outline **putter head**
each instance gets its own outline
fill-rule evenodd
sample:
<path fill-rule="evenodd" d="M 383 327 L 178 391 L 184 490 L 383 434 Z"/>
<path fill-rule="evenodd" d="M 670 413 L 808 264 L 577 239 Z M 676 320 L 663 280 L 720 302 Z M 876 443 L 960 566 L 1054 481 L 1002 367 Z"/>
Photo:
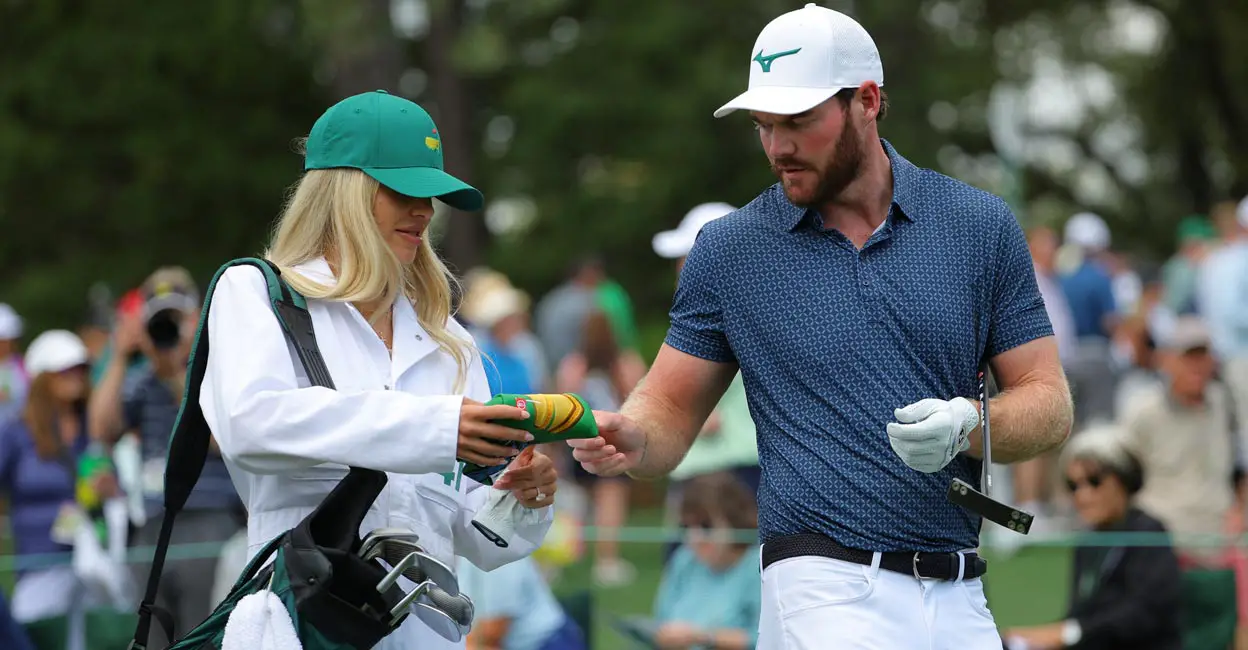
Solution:
<path fill-rule="evenodd" d="M 952 502 L 977 514 L 986 519 L 1006 528 L 1024 535 L 1028 534 L 1034 519 L 1033 515 L 995 500 L 983 494 L 961 479 L 954 479 L 950 486 L 948 493 L 948 499 Z"/>
<path fill-rule="evenodd" d="M 415 561 L 403 571 L 403 576 L 418 584 L 431 580 L 440 589 L 457 597 L 460 593 L 457 579 L 450 567 L 426 553 L 419 546 L 402 540 L 387 539 L 376 546 L 376 556 L 392 567 L 397 566 L 407 558 L 415 556 Z"/>

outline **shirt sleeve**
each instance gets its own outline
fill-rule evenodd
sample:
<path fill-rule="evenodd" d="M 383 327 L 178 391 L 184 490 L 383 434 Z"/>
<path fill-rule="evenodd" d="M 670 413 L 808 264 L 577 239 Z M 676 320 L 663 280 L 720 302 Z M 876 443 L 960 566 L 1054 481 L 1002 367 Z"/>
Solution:
<path fill-rule="evenodd" d="M 455 470 L 461 395 L 419 396 L 392 390 L 335 390 L 321 386 L 299 386 L 293 354 L 272 309 L 264 277 L 258 269 L 243 266 L 227 269 L 215 283 L 206 325 L 210 349 L 198 403 L 225 459 L 254 474 L 285 474 L 328 462 L 402 474 L 440 473 Z M 322 347 L 336 343 L 318 331 L 318 342 Z"/>
<path fill-rule="evenodd" d="M 691 355 L 715 362 L 734 362 L 737 361 L 726 338 L 723 314 L 723 301 L 715 282 L 718 275 L 715 244 L 707 235 L 706 227 L 697 238 L 681 272 L 670 315 L 670 325 L 665 344 Z"/>
<path fill-rule="evenodd" d="M 461 588 L 473 601 L 476 620 L 484 620 L 497 618 L 514 619 L 520 618 L 525 614 L 530 603 L 523 596 L 545 586 L 533 584 L 528 578 L 531 560 L 526 559 L 502 566 L 486 573 L 469 562 L 462 562 Z M 462 577 L 469 577 L 468 583 L 473 587 L 473 591 L 468 591 L 468 586 L 463 583 Z"/>
<path fill-rule="evenodd" d="M 679 594 L 678 590 L 692 556 L 688 547 L 682 545 L 674 552 L 663 573 L 654 603 L 654 619 L 660 623 L 670 622 L 672 618 L 672 613 Z"/>
<path fill-rule="evenodd" d="M 994 259 L 991 314 L 987 353 L 990 358 L 1033 340 L 1053 335 L 1054 331 L 1036 280 L 1034 267 L 1023 230 L 1007 206 L 1002 202 L 999 208 L 1002 212 Z"/>

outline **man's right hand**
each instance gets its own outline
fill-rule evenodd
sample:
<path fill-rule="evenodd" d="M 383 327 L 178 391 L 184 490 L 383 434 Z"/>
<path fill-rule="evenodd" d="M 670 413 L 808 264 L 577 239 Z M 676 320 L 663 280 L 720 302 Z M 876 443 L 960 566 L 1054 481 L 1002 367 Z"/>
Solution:
<path fill-rule="evenodd" d="M 645 432 L 630 419 L 617 413 L 593 411 L 600 435 L 594 438 L 566 440 L 568 444 L 573 450 L 573 457 L 587 471 L 596 475 L 610 477 L 624 474 L 638 465 L 645 453 L 646 439 Z"/>

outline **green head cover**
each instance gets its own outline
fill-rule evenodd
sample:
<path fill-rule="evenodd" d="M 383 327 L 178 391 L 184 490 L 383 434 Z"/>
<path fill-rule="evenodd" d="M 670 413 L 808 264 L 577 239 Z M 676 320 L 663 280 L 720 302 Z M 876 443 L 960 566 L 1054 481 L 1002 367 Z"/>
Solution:
<path fill-rule="evenodd" d="M 494 420 L 493 423 L 527 431 L 535 437 L 531 443 L 510 442 L 502 443 L 522 450 L 530 444 L 541 444 L 566 440 L 592 438 L 599 435 L 598 427 L 589 406 L 583 398 L 573 393 L 556 394 L 500 394 L 493 397 L 486 405 L 512 405 L 527 409 L 530 417 L 523 420 Z M 492 484 L 493 480 L 508 465 L 482 466 L 465 462 L 464 474 L 484 484 Z"/>

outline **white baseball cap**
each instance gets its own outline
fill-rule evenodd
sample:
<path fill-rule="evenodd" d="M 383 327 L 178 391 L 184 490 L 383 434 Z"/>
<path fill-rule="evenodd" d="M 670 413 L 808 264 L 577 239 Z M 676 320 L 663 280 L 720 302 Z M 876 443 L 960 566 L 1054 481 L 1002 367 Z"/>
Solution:
<path fill-rule="evenodd" d="M 1081 212 L 1071 217 L 1064 226 L 1064 238 L 1067 243 L 1089 250 L 1104 250 L 1108 248 L 1110 243 L 1110 232 L 1105 222 L 1098 215 L 1088 212 Z"/>
<path fill-rule="evenodd" d="M 734 206 L 721 202 L 700 204 L 689 211 L 684 217 L 676 229 L 660 232 L 653 237 L 652 243 L 654 251 L 661 257 L 674 259 L 686 256 L 692 248 L 698 234 L 704 225 L 736 210 Z"/>
<path fill-rule="evenodd" d="M 59 372 L 90 362 L 86 347 L 78 336 L 66 330 L 49 330 L 42 333 L 33 340 L 26 350 L 24 361 L 28 374 L 33 377 L 46 372 Z"/>
<path fill-rule="evenodd" d="M 15 340 L 21 337 L 23 324 L 22 320 L 15 310 L 9 305 L 5 303 L 0 303 L 0 340 Z"/>
<path fill-rule="evenodd" d="M 760 33 L 751 51 L 749 89 L 714 112 L 714 117 L 722 117 L 736 110 L 750 110 L 783 115 L 793 115 L 812 109 L 845 88 L 857 88 L 868 81 L 884 86 L 882 65 L 878 50 L 872 38 L 860 24 L 845 14 L 810 3 L 803 8 L 786 13 L 772 20 Z"/>

